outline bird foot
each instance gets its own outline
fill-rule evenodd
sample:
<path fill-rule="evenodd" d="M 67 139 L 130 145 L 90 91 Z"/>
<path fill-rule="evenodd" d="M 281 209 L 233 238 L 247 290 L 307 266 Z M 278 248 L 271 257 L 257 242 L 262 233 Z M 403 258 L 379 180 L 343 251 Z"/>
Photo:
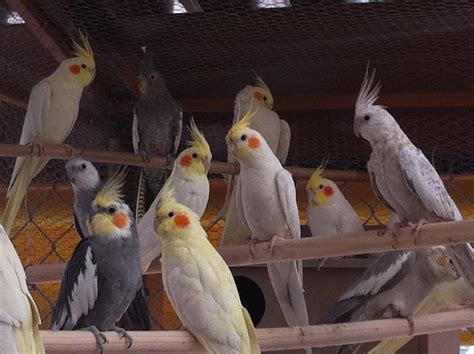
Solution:
<path fill-rule="evenodd" d="M 33 152 L 34 152 L 36 148 L 37 152 L 38 157 L 40 157 L 45 154 L 45 146 L 42 142 L 36 141 L 34 141 L 31 143 Z"/>
<path fill-rule="evenodd" d="M 268 249 L 269 249 L 270 254 L 272 254 L 273 256 L 274 248 L 277 242 L 284 241 L 284 239 L 282 237 L 274 235 L 271 239 L 269 243 Z"/>
<path fill-rule="evenodd" d="M 317 267 L 317 271 L 319 272 L 321 268 L 326 262 L 328 259 L 329 258 L 324 258 L 320 260 L 318 265 Z"/>
<path fill-rule="evenodd" d="M 131 347 L 133 343 L 133 339 L 126 331 L 126 330 L 120 327 L 114 326 L 113 329 L 116 332 L 120 335 L 120 339 L 125 338 L 125 340 L 128 345 L 127 344 L 127 349 Z"/>
<path fill-rule="evenodd" d="M 67 144 L 63 144 L 59 145 L 63 147 L 64 148 L 65 148 L 69 158 L 73 157 L 74 153 L 74 149 L 71 145 Z"/>
<path fill-rule="evenodd" d="M 96 340 L 97 346 L 98 350 L 99 348 L 100 353 L 103 353 L 104 349 L 104 344 L 108 343 L 108 339 L 107 338 L 102 332 L 98 330 L 96 326 L 92 325 L 91 326 L 85 327 L 80 329 L 80 330 L 85 331 L 91 331 L 94 336 Z"/>
<path fill-rule="evenodd" d="M 410 331 L 409 335 L 410 337 L 414 335 L 415 331 L 415 324 L 414 317 L 411 315 L 410 315 L 406 318 L 407 320 L 409 325 Z"/>
<path fill-rule="evenodd" d="M 167 157 L 166 169 L 171 170 L 173 169 L 175 161 L 175 158 L 170 154 L 168 154 Z"/>
<path fill-rule="evenodd" d="M 420 231 L 422 226 L 428 224 L 428 221 L 424 219 L 420 219 L 414 226 L 411 231 L 412 236 L 414 233 L 414 243 L 417 244 L 418 239 Z"/>
<path fill-rule="evenodd" d="M 150 159 L 151 159 L 147 152 L 145 151 L 140 151 L 140 153 L 143 163 L 148 164 L 150 163 Z"/>
<path fill-rule="evenodd" d="M 255 259 L 255 245 L 262 241 L 256 240 L 258 239 L 251 238 L 249 242 L 249 247 L 250 253 L 253 259 Z"/>

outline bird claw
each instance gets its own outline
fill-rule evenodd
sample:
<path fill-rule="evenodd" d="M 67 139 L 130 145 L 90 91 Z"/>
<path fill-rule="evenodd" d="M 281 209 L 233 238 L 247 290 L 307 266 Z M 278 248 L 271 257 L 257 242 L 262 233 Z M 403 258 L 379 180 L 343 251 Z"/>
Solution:
<path fill-rule="evenodd" d="M 74 153 L 74 149 L 71 145 L 67 144 L 61 144 L 62 147 L 65 148 L 69 158 L 73 157 Z"/>
<path fill-rule="evenodd" d="M 37 152 L 38 157 L 40 157 L 45 154 L 45 146 L 42 142 L 36 141 L 32 142 L 32 144 L 31 142 L 33 153 L 36 148 Z"/>
<path fill-rule="evenodd" d="M 420 219 L 414 226 L 411 231 L 412 236 L 414 233 L 414 243 L 417 244 L 420 231 L 423 225 L 429 224 L 428 223 L 428 221 L 424 219 Z"/>
<path fill-rule="evenodd" d="M 410 331 L 409 335 L 410 337 L 414 335 L 415 331 L 415 324 L 414 317 L 411 315 L 410 315 L 406 318 L 407 320 L 409 325 Z"/>
<path fill-rule="evenodd" d="M 249 242 L 249 245 L 250 253 L 253 259 L 255 259 L 255 245 L 261 241 L 256 240 L 258 239 L 251 238 Z"/>
<path fill-rule="evenodd" d="M 96 340 L 97 346 L 101 354 L 103 353 L 104 349 L 104 344 L 108 343 L 108 340 L 106 336 L 102 332 L 97 329 L 97 327 L 92 325 L 81 329 L 80 330 L 86 331 L 90 331 L 94 336 Z"/>
<path fill-rule="evenodd" d="M 148 164 L 149 164 L 151 159 L 147 152 L 145 151 L 140 151 L 140 153 L 143 163 Z"/>
<path fill-rule="evenodd" d="M 270 254 L 274 255 L 273 254 L 275 245 L 276 245 L 277 241 L 284 241 L 284 239 L 282 237 L 274 235 L 271 239 L 268 246 Z"/>
<path fill-rule="evenodd" d="M 127 344 L 127 349 L 131 347 L 133 343 L 133 337 L 130 336 L 126 331 L 126 330 L 120 327 L 114 325 L 113 330 L 119 334 L 121 340 L 122 339 L 124 338 Z"/>

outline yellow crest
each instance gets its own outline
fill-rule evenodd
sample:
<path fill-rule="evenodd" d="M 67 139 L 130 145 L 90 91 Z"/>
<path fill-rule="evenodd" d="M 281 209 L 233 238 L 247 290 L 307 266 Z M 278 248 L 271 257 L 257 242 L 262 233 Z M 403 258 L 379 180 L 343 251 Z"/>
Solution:
<path fill-rule="evenodd" d="M 74 53 L 72 53 L 76 56 L 84 58 L 94 69 L 95 67 L 95 61 L 93 52 L 89 41 L 87 37 L 79 30 L 79 35 L 81 40 L 83 44 L 83 47 L 74 40 L 73 41 Z"/>
<path fill-rule="evenodd" d="M 188 141 L 188 145 L 195 148 L 196 149 L 204 156 L 211 156 L 211 152 L 210 147 L 203 133 L 198 129 L 196 125 L 193 117 L 191 117 L 190 122 L 190 127 L 189 125 L 188 129 L 190 132 L 192 140 Z"/>
<path fill-rule="evenodd" d="M 168 207 L 176 205 L 177 203 L 175 196 L 175 190 L 172 188 L 166 188 L 160 195 L 160 199 L 157 205 L 156 210 L 156 215 L 160 214 L 161 209 L 168 208 Z"/>
<path fill-rule="evenodd" d="M 107 181 L 98 193 L 93 203 L 94 205 L 102 207 L 106 207 L 114 203 L 123 203 L 123 196 L 122 189 L 125 183 L 125 179 L 126 173 L 125 169 L 118 169 L 116 173 Z"/>
<path fill-rule="evenodd" d="M 249 110 L 242 118 L 233 125 L 227 134 L 227 137 L 234 138 L 235 138 L 240 135 L 240 134 L 245 128 L 249 127 L 255 114 L 255 112 L 251 113 L 249 108 Z"/>
<path fill-rule="evenodd" d="M 307 189 L 314 188 L 318 185 L 319 185 L 322 178 L 322 174 L 328 163 L 328 159 L 326 158 L 320 164 L 312 175 L 307 185 Z"/>

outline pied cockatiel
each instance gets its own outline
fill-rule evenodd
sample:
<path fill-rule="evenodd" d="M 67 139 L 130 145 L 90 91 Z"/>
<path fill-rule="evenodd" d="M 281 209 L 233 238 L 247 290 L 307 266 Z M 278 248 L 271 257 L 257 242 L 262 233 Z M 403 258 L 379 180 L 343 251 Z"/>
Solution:
<path fill-rule="evenodd" d="M 133 145 L 135 153 L 142 153 L 146 160 L 154 155 L 170 158 L 176 154 L 180 143 L 182 128 L 182 110 L 167 88 L 164 78 L 157 70 L 153 58 L 153 52 L 147 48 L 139 72 L 139 86 L 140 94 L 134 112 L 132 131 Z M 141 173 L 137 196 L 135 217 L 138 223 L 161 189 L 169 175 L 168 171 L 164 169 L 145 169 Z"/>
<path fill-rule="evenodd" d="M 124 173 L 118 173 L 106 182 L 93 201 L 91 212 L 87 220 L 88 236 L 80 241 L 66 267 L 61 284 L 61 290 L 53 311 L 51 326 L 51 330 L 89 330 L 94 334 L 99 349 L 103 351 L 103 344 L 107 341 L 103 331 L 115 331 L 125 338 L 128 344 L 132 344 L 133 339 L 125 330 L 115 325 L 125 313 L 142 286 L 142 275 L 140 262 L 138 237 L 132 213 L 129 207 L 123 202 L 121 191 L 124 181 Z"/>
<path fill-rule="evenodd" d="M 260 133 L 250 127 L 252 115 L 248 114 L 234 125 L 227 134 L 226 139 L 228 150 L 236 158 L 240 165 L 240 172 L 236 185 L 235 197 L 237 209 L 241 222 L 249 230 L 252 243 L 270 241 L 272 245 L 278 238 L 297 239 L 301 238 L 300 222 L 298 208 L 296 201 L 296 191 L 294 182 L 291 175 L 281 164 Z M 288 325 L 293 326 L 303 326 L 308 325 L 308 317 L 305 299 L 303 293 L 303 270 L 301 261 L 287 261 L 267 264 L 269 277 L 276 296 Z"/>
<path fill-rule="evenodd" d="M 234 111 L 233 124 L 235 124 L 247 113 L 253 114 L 253 118 L 250 124 L 251 128 L 259 132 L 267 142 L 267 144 L 283 165 L 286 162 L 291 138 L 291 131 L 287 122 L 281 119 L 277 113 L 272 110 L 274 100 L 270 90 L 261 78 L 257 78 L 257 86 L 247 86 L 237 93 L 234 105 Z M 225 218 L 225 224 L 223 233 L 220 240 L 220 245 L 239 244 L 244 244 L 248 241 L 250 236 L 249 232 L 240 221 L 236 208 L 235 201 L 235 184 L 238 176 L 231 176 L 228 180 L 227 192 L 223 210 L 219 213 Z M 233 163 L 237 160 L 228 151 L 228 161 Z"/>
<path fill-rule="evenodd" d="M 416 232 L 423 223 L 429 223 L 447 221 L 459 221 L 463 218 L 457 206 L 448 193 L 439 175 L 420 149 L 416 147 L 402 130 L 392 115 L 383 107 L 375 104 L 381 87 L 380 83 L 374 85 L 375 71 L 369 76 L 368 67 L 356 102 L 354 122 L 354 135 L 364 137 L 370 144 L 372 151 L 367 167 L 370 177 L 373 190 L 380 200 L 390 209 L 396 213 L 401 223 L 416 225 Z M 472 247 L 468 244 L 446 246 L 458 272 L 474 287 L 474 259 Z"/>
<path fill-rule="evenodd" d="M 354 284 L 347 290 L 343 294 L 331 308 L 326 316 L 321 322 L 323 324 L 352 322 L 401 317 L 410 319 L 414 312 L 427 298 L 437 286 L 443 283 L 456 281 L 459 276 L 444 247 L 434 247 L 427 249 L 422 249 L 414 251 L 396 251 L 386 253 L 376 260 Z M 354 353 L 354 345 L 340 346 L 337 353 Z"/>
<path fill-rule="evenodd" d="M 79 105 L 84 88 L 92 82 L 95 76 L 95 62 L 93 52 L 88 40 L 81 33 L 82 47 L 74 41 L 75 57 L 64 60 L 53 74 L 36 84 L 31 91 L 24 123 L 20 140 L 21 145 L 33 143 L 42 146 L 41 144 L 62 144 L 71 132 L 75 124 L 79 110 Z M 49 157 L 17 157 L 7 193 L 7 203 L 3 212 L 2 222 L 7 232 L 11 230 L 18 212 L 31 182 L 48 163 Z"/>

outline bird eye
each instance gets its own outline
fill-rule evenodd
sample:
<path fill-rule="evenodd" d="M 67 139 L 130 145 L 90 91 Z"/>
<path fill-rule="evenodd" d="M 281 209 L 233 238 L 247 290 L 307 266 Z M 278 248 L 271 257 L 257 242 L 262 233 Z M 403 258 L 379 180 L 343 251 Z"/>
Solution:
<path fill-rule="evenodd" d="M 109 214 L 112 214 L 116 212 L 116 209 L 113 207 L 109 207 L 107 210 Z"/>
<path fill-rule="evenodd" d="M 369 115 L 365 115 L 364 118 L 365 121 L 369 121 L 371 117 Z"/>
<path fill-rule="evenodd" d="M 263 98 L 264 101 L 267 101 L 267 97 L 265 95 Z"/>
<path fill-rule="evenodd" d="M 156 75 L 155 74 L 151 74 L 150 77 L 150 79 L 155 80 L 156 79 Z"/>
<path fill-rule="evenodd" d="M 87 68 L 86 64 L 82 64 L 81 66 L 84 70 L 85 69 Z"/>
<path fill-rule="evenodd" d="M 193 153 L 192 156 L 193 158 L 197 158 L 198 157 L 197 153 Z"/>
<path fill-rule="evenodd" d="M 174 212 L 169 212 L 168 214 L 168 218 L 169 216 L 170 218 L 174 216 Z"/>
<path fill-rule="evenodd" d="M 319 185 L 319 189 L 323 189 L 323 185 Z"/>
<path fill-rule="evenodd" d="M 81 165 L 81 169 L 84 170 L 86 169 L 86 164 L 84 163 L 82 164 Z"/>
<path fill-rule="evenodd" d="M 247 137 L 244 133 L 241 137 L 241 140 L 244 141 L 248 138 Z"/>

